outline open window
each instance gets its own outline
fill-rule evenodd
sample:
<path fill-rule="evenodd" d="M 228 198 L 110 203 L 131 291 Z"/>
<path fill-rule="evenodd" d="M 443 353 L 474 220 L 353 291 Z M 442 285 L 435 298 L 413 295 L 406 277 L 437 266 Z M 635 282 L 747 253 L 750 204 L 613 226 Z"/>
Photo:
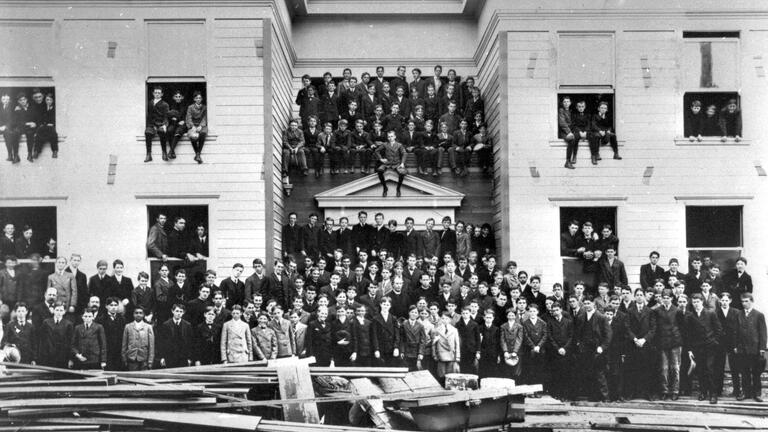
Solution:
<path fill-rule="evenodd" d="M 571 221 L 575 220 L 579 222 L 579 230 L 583 226 L 584 222 L 591 222 L 595 233 L 600 235 L 603 227 L 609 224 L 612 228 L 612 234 L 618 236 L 618 232 L 616 224 L 617 211 L 617 207 L 560 207 L 560 232 L 566 232 Z"/>
<path fill-rule="evenodd" d="M 739 82 L 740 41 L 738 32 L 684 32 L 681 60 L 682 80 L 684 91 L 683 103 L 684 121 L 683 136 L 690 135 L 694 121 L 690 114 L 692 103 L 698 100 L 701 104 L 701 112 L 705 121 L 702 137 L 718 137 L 722 135 L 716 124 L 721 112 L 726 108 L 729 100 L 739 101 Z"/>
<path fill-rule="evenodd" d="M 713 263 L 719 264 L 721 269 L 734 268 L 736 259 L 741 255 L 743 247 L 743 206 L 686 206 L 686 246 L 689 252 L 689 256 L 709 257 Z"/>
<path fill-rule="evenodd" d="M 568 97 L 571 101 L 570 110 L 573 116 L 578 110 L 578 106 L 580 102 L 584 102 L 584 111 L 590 120 L 593 114 L 597 113 L 599 104 L 605 101 L 608 105 L 608 110 L 606 116 L 610 119 L 613 131 L 615 131 L 615 117 L 613 111 L 615 106 L 614 101 L 614 94 L 612 91 L 600 92 L 595 93 L 588 89 L 581 91 L 558 92 L 557 98 L 558 110 L 562 107 L 562 100 Z M 555 124 L 558 124 L 558 113 L 556 110 L 555 115 Z"/>
<path fill-rule="evenodd" d="M 169 240 L 168 244 L 169 248 L 179 249 L 185 257 L 174 257 L 167 260 L 172 280 L 177 269 L 184 269 L 192 286 L 199 286 L 204 280 L 204 273 L 207 268 L 207 259 L 188 259 L 185 254 L 189 253 L 194 256 L 201 255 L 207 258 L 210 253 L 209 247 L 210 243 L 209 229 L 209 210 L 207 205 L 152 205 L 147 207 L 147 222 L 150 229 L 157 223 L 158 215 L 166 215 L 166 221 L 164 228 Z M 150 258 L 150 272 L 151 284 L 157 279 L 162 260 L 153 258 L 152 252 L 147 251 Z M 179 235 L 171 234 L 178 217 L 184 220 L 184 228 Z M 169 251 L 164 251 L 170 256 L 177 255 Z M 204 228 L 204 231 L 198 231 L 198 227 Z M 201 242 L 199 233 L 204 236 Z"/>
<path fill-rule="evenodd" d="M 52 206 L 42 206 L 40 207 L 0 207 L 0 223 L 4 229 L 6 225 L 12 224 L 14 228 L 14 238 L 17 239 L 23 236 L 26 226 L 32 229 L 31 246 L 20 251 L 14 252 L 18 259 L 26 259 L 33 253 L 38 253 L 43 257 L 47 255 L 54 260 L 58 254 L 58 250 L 52 254 L 48 252 L 48 244 L 51 239 L 55 245 L 58 240 L 57 235 L 57 216 L 56 207 Z"/>
<path fill-rule="evenodd" d="M 32 107 L 37 103 L 41 103 L 45 107 L 45 96 L 52 95 L 55 107 L 57 103 L 55 87 L 51 86 L 4 86 L 0 88 L 0 95 L 8 95 L 10 98 L 10 106 L 15 107 L 18 102 L 18 97 L 22 94 L 26 96 L 30 107 Z"/>

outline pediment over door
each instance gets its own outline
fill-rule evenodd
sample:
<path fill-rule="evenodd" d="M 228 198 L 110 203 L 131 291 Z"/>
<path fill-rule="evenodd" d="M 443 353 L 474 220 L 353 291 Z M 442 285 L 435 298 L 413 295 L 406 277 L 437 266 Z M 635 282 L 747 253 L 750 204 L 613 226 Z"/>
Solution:
<path fill-rule="evenodd" d="M 386 219 L 396 219 L 401 226 L 406 216 L 414 217 L 417 225 L 422 225 L 428 216 L 435 218 L 438 224 L 443 216 L 450 216 L 455 219 L 455 209 L 461 206 L 465 194 L 435 184 L 414 176 L 406 176 L 401 187 L 402 197 L 395 197 L 397 174 L 389 171 L 385 174 L 390 196 L 382 197 L 382 187 L 376 174 L 369 175 L 315 195 L 318 205 L 324 212 L 324 216 L 333 217 L 338 224 L 338 217 L 345 216 L 350 217 L 350 223 L 354 224 L 357 220 L 356 216 L 358 211 L 363 210 L 368 211 L 370 221 L 376 212 L 383 212 Z"/>

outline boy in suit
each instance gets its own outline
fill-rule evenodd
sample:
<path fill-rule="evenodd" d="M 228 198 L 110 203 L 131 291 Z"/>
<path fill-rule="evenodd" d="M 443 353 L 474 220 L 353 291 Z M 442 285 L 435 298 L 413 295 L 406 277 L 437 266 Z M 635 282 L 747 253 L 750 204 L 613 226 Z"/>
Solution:
<path fill-rule="evenodd" d="M 161 87 L 154 87 L 152 90 L 153 99 L 148 102 L 147 113 L 145 135 L 146 157 L 144 162 L 148 162 L 152 161 L 151 151 L 152 147 L 152 140 L 156 134 L 159 137 L 162 151 L 162 156 L 164 161 L 168 161 L 168 157 L 166 149 L 168 124 L 169 104 L 162 100 L 163 95 L 163 91 Z"/>
<path fill-rule="evenodd" d="M 741 401 L 745 396 L 751 397 L 757 402 L 762 402 L 761 375 L 765 367 L 765 356 L 767 339 L 765 317 L 763 313 L 754 309 L 754 299 L 751 293 L 743 293 L 740 298 L 744 309 L 740 313 L 740 321 L 737 334 L 737 352 L 740 358 L 742 385 L 745 394 L 736 398 Z"/>
<path fill-rule="evenodd" d="M 704 308 L 702 295 L 697 293 L 690 298 L 694 309 L 687 313 L 685 319 L 685 328 L 688 350 L 687 354 L 691 360 L 696 362 L 696 369 L 700 388 L 699 401 L 705 400 L 709 396 L 709 404 L 717 404 L 718 400 L 713 384 L 714 368 L 714 360 L 719 341 L 722 336 L 722 327 L 714 312 Z"/>
<path fill-rule="evenodd" d="M 595 166 L 600 159 L 599 152 L 599 147 L 605 143 L 609 143 L 614 153 L 613 158 L 618 160 L 622 159 L 619 155 L 616 135 L 613 129 L 612 119 L 607 116 L 608 106 L 608 102 L 600 101 L 598 108 L 598 112 L 592 116 L 590 148 L 592 155 L 592 162 Z"/>
<path fill-rule="evenodd" d="M 571 100 L 569 96 L 565 96 L 561 102 L 561 106 L 558 110 L 558 137 L 566 142 L 566 159 L 565 168 L 574 169 L 573 162 L 576 158 L 576 154 L 578 147 L 578 142 L 571 128 L 571 122 L 572 124 L 570 105 L 571 107 Z"/>
<path fill-rule="evenodd" d="M 82 314 L 82 319 L 83 323 L 78 325 L 74 328 L 74 332 L 71 349 L 76 361 L 74 366 L 79 369 L 105 369 L 107 366 L 107 340 L 105 330 L 101 324 L 94 322 L 94 315 L 96 311 L 86 308 Z"/>

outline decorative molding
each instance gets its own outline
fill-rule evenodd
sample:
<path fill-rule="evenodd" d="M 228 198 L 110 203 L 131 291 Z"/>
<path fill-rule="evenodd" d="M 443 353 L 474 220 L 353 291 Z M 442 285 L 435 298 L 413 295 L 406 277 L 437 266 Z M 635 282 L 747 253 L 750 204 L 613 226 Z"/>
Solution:
<path fill-rule="evenodd" d="M 218 140 L 219 135 L 206 135 L 205 143 L 214 142 Z M 136 136 L 136 141 L 139 142 L 144 143 L 146 140 L 145 136 L 141 135 L 143 136 Z M 189 141 L 189 137 L 185 134 L 180 138 L 179 142 L 185 142 Z M 159 141 L 159 137 L 157 138 L 153 137 L 153 141 Z M 60 141 L 61 143 L 61 138 Z"/>
<path fill-rule="evenodd" d="M 402 184 L 403 196 L 395 197 L 394 185 L 398 182 L 398 175 L 392 171 L 387 171 L 384 178 L 390 185 L 391 195 L 385 198 L 381 196 L 380 182 L 376 174 L 369 175 L 315 195 L 319 207 L 323 209 L 331 208 L 362 207 L 371 206 L 391 208 L 413 208 L 460 207 L 465 194 L 438 185 L 411 175 L 406 175 Z"/>
<path fill-rule="evenodd" d="M 625 196 L 602 196 L 604 197 L 596 196 L 569 196 L 567 197 L 550 197 L 547 199 L 551 202 L 577 202 L 581 203 L 596 202 L 603 203 L 613 201 L 627 201 L 629 197 Z"/>
<path fill-rule="evenodd" d="M 549 147 L 556 148 L 565 148 L 566 146 L 564 140 L 560 139 L 555 139 L 557 140 L 552 140 L 548 141 Z M 618 147 L 623 147 L 627 144 L 625 140 L 617 140 Z"/>
<path fill-rule="evenodd" d="M 700 201 L 723 200 L 750 200 L 754 199 L 754 195 L 682 195 L 678 196 L 674 196 L 675 201 Z"/>
<path fill-rule="evenodd" d="M 369 57 L 341 58 L 332 58 L 324 57 L 322 58 L 305 58 L 297 59 L 294 64 L 294 68 L 339 67 L 337 68 L 354 67 L 363 67 L 368 66 L 372 67 L 380 65 L 395 67 L 401 64 L 418 65 L 432 65 L 436 64 L 451 65 L 451 67 L 476 68 L 476 61 L 472 58 L 400 58 L 396 59 L 390 58 Z"/>
<path fill-rule="evenodd" d="M 134 198 L 141 200 L 162 200 L 167 201 L 174 200 L 172 201 L 183 200 L 193 200 L 197 199 L 202 200 L 216 200 L 220 198 L 220 194 L 136 194 Z"/>
<path fill-rule="evenodd" d="M 10 197 L 4 196 L 0 197 L 0 201 L 67 201 L 69 197 L 67 196 L 24 196 Z"/>

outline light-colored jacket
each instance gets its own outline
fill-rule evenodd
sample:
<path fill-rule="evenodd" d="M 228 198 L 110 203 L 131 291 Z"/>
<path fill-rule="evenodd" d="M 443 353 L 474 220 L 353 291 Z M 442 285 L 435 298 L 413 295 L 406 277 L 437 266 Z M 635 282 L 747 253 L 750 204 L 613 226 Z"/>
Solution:
<path fill-rule="evenodd" d="M 77 305 L 77 286 L 75 276 L 71 273 L 65 271 L 60 274 L 56 272 L 48 276 L 47 288 L 56 288 L 57 292 L 57 301 L 60 301 L 64 303 L 66 309 Z"/>
<path fill-rule="evenodd" d="M 277 338 L 274 330 L 268 327 L 262 328 L 258 326 L 250 330 L 251 331 L 254 343 L 255 358 L 259 360 L 269 360 L 277 358 Z"/>
<path fill-rule="evenodd" d="M 123 333 L 122 352 L 122 358 L 124 362 L 132 361 L 135 362 L 146 362 L 151 365 L 154 361 L 155 351 L 155 339 L 152 326 L 143 321 L 138 323 L 134 321 L 126 325 Z"/>
<path fill-rule="evenodd" d="M 277 357 L 288 357 L 296 354 L 296 346 L 292 331 L 291 330 L 291 325 L 290 321 L 283 318 L 281 318 L 277 321 L 273 319 L 269 321 L 268 326 L 270 328 L 274 331 L 277 339 Z"/>
<path fill-rule="evenodd" d="M 224 324 L 222 331 L 221 342 L 221 359 L 226 362 L 233 363 L 247 362 L 253 360 L 253 340 L 249 325 L 241 320 L 230 320 Z"/>
<path fill-rule="evenodd" d="M 460 344 L 458 332 L 455 327 L 449 325 L 447 326 L 442 323 L 438 325 L 433 334 L 434 338 L 433 343 L 433 356 L 437 361 L 446 362 L 460 361 Z"/>

